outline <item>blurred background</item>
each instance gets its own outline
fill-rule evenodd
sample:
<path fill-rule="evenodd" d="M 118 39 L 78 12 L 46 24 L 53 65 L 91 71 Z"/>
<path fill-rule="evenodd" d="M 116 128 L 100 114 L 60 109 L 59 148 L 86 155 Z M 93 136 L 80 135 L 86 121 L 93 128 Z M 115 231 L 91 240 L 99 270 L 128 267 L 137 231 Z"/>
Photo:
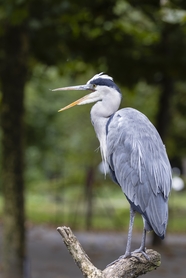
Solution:
<path fill-rule="evenodd" d="M 0 131 L 0 160 L 1 164 L 0 187 L 0 233 L 1 237 L 0 264 L 0 272 L 3 278 L 16 277 L 14 278 L 30 277 L 28 248 L 29 231 L 43 225 L 47 229 L 55 228 L 60 225 L 69 225 L 72 229 L 83 233 L 88 230 L 96 233 L 101 232 L 126 233 L 128 229 L 129 206 L 120 189 L 110 180 L 109 176 L 105 177 L 101 170 L 101 158 L 98 149 L 99 145 L 89 118 L 90 105 L 75 107 L 62 113 L 56 113 L 59 109 L 82 96 L 82 92 L 53 92 L 49 89 L 65 86 L 84 84 L 96 73 L 104 72 L 113 77 L 123 93 L 122 107 L 133 107 L 144 113 L 156 127 L 164 141 L 173 170 L 173 188 L 170 198 L 170 218 L 166 234 L 178 237 L 186 233 L 186 192 L 185 188 L 186 170 L 186 2 L 182 0 L 139 0 L 126 1 L 100 0 L 91 1 L 79 0 L 9 0 L 0 2 Z M 137 216 L 134 228 L 135 234 L 142 231 L 142 219 Z M 148 242 L 157 245 L 162 243 L 153 234 Z M 181 237 L 185 246 L 186 238 Z"/>

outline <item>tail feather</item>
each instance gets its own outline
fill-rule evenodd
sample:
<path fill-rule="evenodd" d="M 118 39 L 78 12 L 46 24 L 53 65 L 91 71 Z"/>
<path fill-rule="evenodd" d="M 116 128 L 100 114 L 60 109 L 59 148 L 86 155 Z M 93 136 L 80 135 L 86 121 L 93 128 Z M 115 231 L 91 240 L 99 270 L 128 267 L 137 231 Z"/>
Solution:
<path fill-rule="evenodd" d="M 149 203 L 145 211 L 146 214 L 148 219 L 145 220 L 150 224 L 150 225 L 154 231 L 159 237 L 163 239 L 165 236 L 168 219 L 168 199 L 164 199 L 162 193 L 158 193 L 157 195 L 153 194 L 150 199 L 149 202 Z"/>

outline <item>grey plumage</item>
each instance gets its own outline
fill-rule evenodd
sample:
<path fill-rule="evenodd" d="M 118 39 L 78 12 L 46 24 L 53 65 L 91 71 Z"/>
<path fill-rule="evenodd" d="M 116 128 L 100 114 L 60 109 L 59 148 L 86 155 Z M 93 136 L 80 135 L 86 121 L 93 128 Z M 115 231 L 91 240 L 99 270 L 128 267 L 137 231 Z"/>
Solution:
<path fill-rule="evenodd" d="M 146 225 L 146 230 L 153 229 L 157 235 L 163 238 L 165 234 L 168 217 L 168 197 L 171 187 L 171 174 L 170 165 L 165 150 L 165 148 L 158 133 L 147 117 L 135 109 L 129 108 L 124 108 L 115 113 L 110 122 L 108 128 L 107 140 L 108 158 L 108 162 L 112 171 L 113 171 L 117 181 L 127 198 L 136 210 L 144 216 Z M 117 139 L 115 138 L 117 133 L 119 135 Z"/>
<path fill-rule="evenodd" d="M 76 105 L 81 105 L 89 103 L 96 102 L 91 110 L 91 121 L 93 125 L 100 144 L 100 149 L 103 161 L 107 162 L 109 166 L 111 175 L 114 181 L 120 185 L 122 190 L 130 204 L 130 221 L 127 245 L 124 257 L 130 256 L 135 252 L 141 252 L 147 257 L 145 253 L 145 243 L 146 231 L 153 230 L 157 235 L 163 239 L 165 235 L 168 219 L 168 198 L 171 188 L 172 181 L 170 164 L 166 152 L 165 147 L 156 129 L 144 114 L 132 108 L 126 108 L 118 110 L 121 100 L 121 92 L 110 76 L 101 73 L 96 75 L 84 85 L 55 89 L 56 90 L 88 90 L 92 92 L 58 111 L 62 111 Z M 132 229 L 135 213 L 137 210 L 142 216 L 144 223 L 144 231 L 141 245 L 139 249 L 131 252 L 131 247 Z"/>

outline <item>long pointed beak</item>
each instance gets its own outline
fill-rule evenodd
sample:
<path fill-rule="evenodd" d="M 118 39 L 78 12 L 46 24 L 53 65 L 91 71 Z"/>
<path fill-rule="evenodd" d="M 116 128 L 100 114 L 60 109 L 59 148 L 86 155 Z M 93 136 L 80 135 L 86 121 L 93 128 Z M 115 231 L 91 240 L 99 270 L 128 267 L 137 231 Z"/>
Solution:
<path fill-rule="evenodd" d="M 61 91 L 64 90 L 62 91 L 72 90 L 70 91 L 75 90 L 93 90 L 92 85 L 93 84 L 86 84 L 84 85 L 72 86 L 59 88 L 51 90 L 54 91 Z"/>
<path fill-rule="evenodd" d="M 58 109 L 58 112 L 61 112 L 70 108 L 77 105 L 82 105 L 80 104 L 84 101 L 86 101 L 86 100 L 89 96 L 89 94 L 71 103 L 63 108 L 62 107 L 59 111 Z"/>
<path fill-rule="evenodd" d="M 88 90 L 94 92 L 94 90 L 92 84 L 85 84 L 87 85 L 82 85 L 76 86 L 64 87 L 51 90 L 53 91 L 59 91 L 76 90 Z M 86 103 L 86 100 L 90 98 L 91 93 L 90 93 L 79 99 L 64 107 L 57 111 L 59 112 L 63 111 L 72 107 L 76 105 L 80 105 L 85 103 L 84 102 Z"/>

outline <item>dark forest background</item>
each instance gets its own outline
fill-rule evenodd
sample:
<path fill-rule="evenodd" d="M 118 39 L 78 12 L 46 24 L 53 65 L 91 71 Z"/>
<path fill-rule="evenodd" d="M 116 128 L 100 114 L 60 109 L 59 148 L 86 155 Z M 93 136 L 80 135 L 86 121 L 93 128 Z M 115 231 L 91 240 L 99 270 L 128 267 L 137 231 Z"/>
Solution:
<path fill-rule="evenodd" d="M 39 223 L 46 220 L 47 202 L 54 205 L 54 219 L 48 215 L 47 223 L 72 222 L 76 228 L 104 228 L 98 218 L 94 224 L 92 218 L 95 213 L 93 203 L 95 192 L 99 192 L 99 197 L 108 214 L 112 213 L 113 207 L 108 208 L 108 196 L 114 196 L 115 188 L 108 178 L 106 182 L 98 169 L 101 158 L 94 150 L 99 146 L 89 119 L 90 106 L 80 107 L 58 114 L 57 110 L 79 97 L 81 93 L 51 92 L 53 88 L 84 83 L 95 74 L 103 71 L 112 76 L 123 92 L 122 107 L 131 106 L 146 114 L 158 130 L 166 146 L 172 167 L 179 167 L 183 180 L 186 174 L 186 6 L 186 2 L 182 0 L 139 1 L 111 0 L 80 1 L 72 0 L 61 1 L 57 0 L 0 0 L 0 98 L 1 126 L 0 131 L 1 143 L 0 147 L 1 161 L 0 190 L 0 214 L 3 224 L 3 261 L 4 277 L 22 278 L 25 253 L 25 221 Z M 72 220 L 67 212 L 65 200 L 69 198 L 71 207 L 74 200 L 86 204 L 81 208 L 86 217 L 83 225 L 78 218 L 78 209 L 72 212 Z M 112 224 L 116 229 L 122 228 L 121 211 L 117 209 L 117 217 Z M 106 184 L 105 188 L 111 187 L 101 191 L 102 184 Z M 48 201 L 40 198 L 47 194 Z M 106 194 L 107 200 L 102 199 Z"/>

